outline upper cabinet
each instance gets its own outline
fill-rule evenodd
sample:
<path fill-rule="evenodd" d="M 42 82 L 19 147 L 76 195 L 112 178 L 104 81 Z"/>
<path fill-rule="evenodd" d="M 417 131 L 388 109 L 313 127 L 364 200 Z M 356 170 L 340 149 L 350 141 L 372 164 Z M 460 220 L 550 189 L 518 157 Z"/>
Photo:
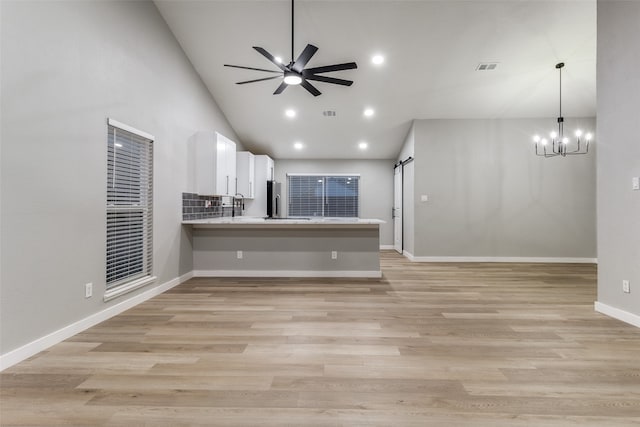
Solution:
<path fill-rule="evenodd" d="M 254 155 L 254 171 L 253 200 L 247 203 L 244 215 L 262 217 L 266 216 L 267 200 L 267 181 L 273 181 L 275 176 L 274 171 L 274 160 L 265 155 Z"/>
<path fill-rule="evenodd" d="M 254 199 L 255 195 L 255 157 L 251 152 L 246 151 L 236 153 L 237 181 L 237 193 L 241 194 L 246 199 Z"/>
<path fill-rule="evenodd" d="M 211 195 L 234 196 L 237 192 L 236 188 L 237 184 L 236 179 L 236 144 L 231 140 L 216 132 L 198 132 L 193 139 L 193 149 L 195 164 L 195 180 L 196 192 L 201 195 Z"/>
<path fill-rule="evenodd" d="M 275 177 L 274 160 L 267 156 L 264 157 L 266 157 L 265 162 L 266 162 L 267 180 L 270 181 L 275 181 Z"/>

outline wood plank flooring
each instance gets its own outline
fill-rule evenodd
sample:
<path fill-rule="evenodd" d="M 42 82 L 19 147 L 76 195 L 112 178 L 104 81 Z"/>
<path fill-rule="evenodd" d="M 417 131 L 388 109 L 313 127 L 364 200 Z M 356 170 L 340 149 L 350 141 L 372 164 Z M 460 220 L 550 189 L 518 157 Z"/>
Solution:
<path fill-rule="evenodd" d="M 596 268 L 589 265 L 514 264 L 426 264 L 410 262 L 391 251 L 382 252 L 383 279 L 264 279 L 196 278 L 47 350 L 3 372 L 0 377 L 0 425 L 150 426 L 625 426 L 640 425 L 640 330 L 594 312 Z"/>

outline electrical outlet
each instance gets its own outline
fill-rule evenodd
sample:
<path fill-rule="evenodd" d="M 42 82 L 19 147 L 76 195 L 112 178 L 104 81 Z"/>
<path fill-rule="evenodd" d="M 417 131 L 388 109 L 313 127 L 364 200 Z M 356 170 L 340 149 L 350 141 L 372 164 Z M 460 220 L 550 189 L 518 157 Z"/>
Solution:
<path fill-rule="evenodd" d="M 622 288 L 624 293 L 630 293 L 630 284 L 629 280 L 623 280 L 622 283 Z"/>
<path fill-rule="evenodd" d="M 335 259 L 333 260 L 337 259 L 337 251 L 332 251 L 331 254 L 331 259 Z"/>
<path fill-rule="evenodd" d="M 243 251 L 239 250 L 237 252 L 237 259 L 243 259 Z"/>
<path fill-rule="evenodd" d="M 89 298 L 92 297 L 92 283 L 86 283 L 85 286 L 85 298 Z"/>

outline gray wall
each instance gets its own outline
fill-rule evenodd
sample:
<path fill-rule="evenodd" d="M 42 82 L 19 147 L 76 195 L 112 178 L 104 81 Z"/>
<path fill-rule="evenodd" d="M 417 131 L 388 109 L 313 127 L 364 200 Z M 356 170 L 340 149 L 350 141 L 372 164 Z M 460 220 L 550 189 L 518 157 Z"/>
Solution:
<path fill-rule="evenodd" d="M 1 22 L 2 155 L 1 174 L 1 353 L 7 352 L 128 298 L 130 294 L 106 304 L 102 302 L 105 285 L 106 118 L 110 117 L 154 135 L 154 273 L 161 284 L 192 270 L 192 248 L 189 233 L 181 228 L 181 192 L 187 188 L 186 141 L 195 131 L 204 129 L 217 130 L 231 137 L 236 136 L 151 2 L 92 1 L 56 2 L 2 1 Z M 88 281 L 94 283 L 94 297 L 84 299 L 84 285 Z"/>
<path fill-rule="evenodd" d="M 555 118 L 542 119 L 488 120 L 415 120 L 415 256 L 544 257 L 573 257 L 596 258 L 596 245 L 595 150 L 584 156 L 545 158 L 535 156 L 531 136 L 545 130 L 553 130 Z M 595 130 L 594 119 L 566 119 L 565 129 Z M 420 195 L 427 195 L 429 200 L 422 203 Z"/>
<path fill-rule="evenodd" d="M 287 173 L 349 173 L 360 174 L 360 217 L 380 219 L 386 222 L 380 226 L 380 245 L 393 245 L 393 225 L 391 216 L 393 203 L 393 160 L 275 160 L 275 169 L 276 181 L 282 182 L 285 199 L 287 194 L 286 183 Z"/>
<path fill-rule="evenodd" d="M 640 3 L 628 1 L 598 1 L 598 49 L 597 74 L 598 166 L 598 301 L 640 316 L 640 191 L 632 191 L 631 178 L 640 176 L 640 75 L 638 71 L 640 67 L 640 34 L 637 27 L 640 22 Z M 631 280 L 631 294 L 622 293 L 622 279 Z"/>
<path fill-rule="evenodd" d="M 193 231 L 194 267 L 196 276 L 202 272 L 237 271 L 238 277 L 255 271 L 285 271 L 334 273 L 342 271 L 374 273 L 380 271 L 379 250 L 379 233 L 377 228 L 345 227 L 338 228 L 326 227 L 312 228 L 284 227 L 276 229 L 266 228 L 198 228 Z M 243 251 L 243 258 L 238 260 L 236 251 Z M 337 251 L 337 259 L 331 259 L 331 251 Z"/>

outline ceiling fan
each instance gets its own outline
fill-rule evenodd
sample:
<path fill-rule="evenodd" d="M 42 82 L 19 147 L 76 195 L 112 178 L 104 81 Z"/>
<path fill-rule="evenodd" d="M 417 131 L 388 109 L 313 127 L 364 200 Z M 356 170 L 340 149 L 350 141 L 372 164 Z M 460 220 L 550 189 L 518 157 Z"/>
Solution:
<path fill-rule="evenodd" d="M 290 85 L 300 85 L 313 95 L 317 96 L 322 93 L 308 81 L 315 81 L 346 86 L 351 86 L 353 81 L 320 75 L 329 72 L 339 71 L 353 69 L 357 69 L 357 64 L 353 62 L 310 68 L 304 68 L 319 48 L 308 43 L 302 52 L 295 61 L 293 60 L 294 54 L 294 0 L 291 0 L 291 62 L 286 65 L 277 60 L 274 56 L 261 47 L 253 46 L 255 50 L 265 57 L 279 69 L 279 71 L 243 66 L 225 64 L 223 66 L 279 74 L 275 76 L 245 81 L 237 82 L 238 85 L 276 79 L 283 79 L 282 83 L 279 85 L 273 94 L 276 95 L 281 93 Z"/>

